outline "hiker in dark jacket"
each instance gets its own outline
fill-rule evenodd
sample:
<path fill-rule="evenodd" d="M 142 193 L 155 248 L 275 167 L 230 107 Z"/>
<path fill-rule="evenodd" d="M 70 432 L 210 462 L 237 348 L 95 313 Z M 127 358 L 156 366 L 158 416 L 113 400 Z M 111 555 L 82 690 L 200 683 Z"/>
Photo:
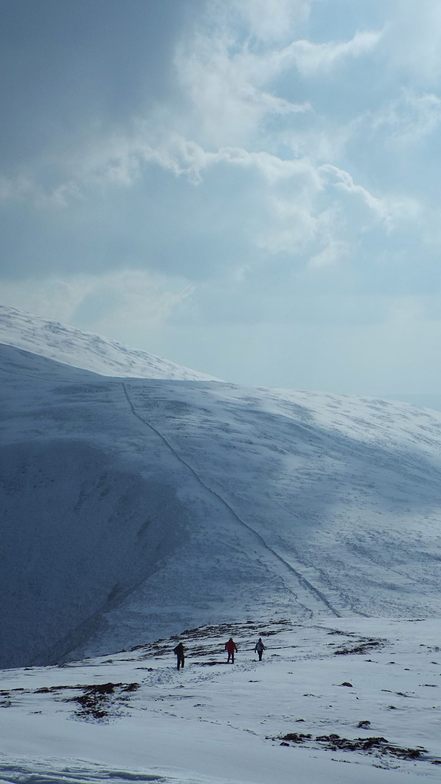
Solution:
<path fill-rule="evenodd" d="M 182 666 L 183 669 L 185 662 L 185 650 L 184 646 L 181 641 L 174 649 L 174 652 L 177 657 L 177 667 L 178 671 Z"/>
<path fill-rule="evenodd" d="M 263 652 L 265 649 L 265 647 L 262 641 L 261 637 L 260 637 L 255 646 L 255 647 L 254 651 L 258 653 L 259 661 L 263 660 L 262 659 Z"/>
<path fill-rule="evenodd" d="M 227 651 L 228 655 L 227 663 L 231 661 L 234 665 L 234 655 L 237 650 L 238 650 L 236 645 L 231 637 L 230 637 L 226 644 L 225 645 L 225 650 Z"/>

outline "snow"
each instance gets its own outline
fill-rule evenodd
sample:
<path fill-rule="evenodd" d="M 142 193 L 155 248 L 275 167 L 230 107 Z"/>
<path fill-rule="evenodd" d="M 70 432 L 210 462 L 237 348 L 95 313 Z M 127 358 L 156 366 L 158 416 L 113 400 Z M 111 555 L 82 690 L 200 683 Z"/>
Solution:
<path fill-rule="evenodd" d="M 358 783 L 439 781 L 441 708 L 440 696 L 440 622 L 345 618 L 301 623 L 285 620 L 189 630 L 181 635 L 188 652 L 184 670 L 176 671 L 173 650 L 176 638 L 109 657 L 63 666 L 4 671 L 0 705 L 0 731 L 7 754 L 0 755 L 0 780 L 13 784 L 68 782 L 75 784 L 110 781 L 188 782 L 194 784 L 264 784 L 268 782 L 310 784 L 327 780 L 332 784 Z M 333 733 L 348 739 L 380 737 L 401 748 L 421 748 L 420 759 L 404 759 L 388 754 L 332 750 L 314 739 Z M 105 704 L 107 714 L 98 719 L 83 713 L 71 698 L 83 694 L 87 685 L 139 683 L 138 689 L 123 693 L 116 688 Z M 227 665 L 223 646 L 231 631 L 239 647 L 235 665 Z M 294 732 L 312 735 L 312 740 L 281 746 L 283 735 Z M 253 652 L 255 640 L 262 633 L 266 648 L 261 664 Z M 351 650 L 368 641 L 376 645 L 366 653 L 336 654 L 338 650 Z M 357 727 L 363 720 L 371 723 L 367 729 Z"/>
<path fill-rule="evenodd" d="M 9 345 L 0 346 L 1 390 L 1 476 L 3 567 L 0 574 L 2 643 L 0 666 L 42 664 L 115 650 L 173 632 L 181 626 L 254 617 L 257 595 L 263 618 L 277 612 L 304 619 L 319 614 L 418 617 L 441 615 L 439 590 L 441 473 L 441 415 L 400 404 L 309 393 L 244 388 L 215 381 L 104 377 Z M 14 340 L 27 318 L 19 317 L 12 332 Z M 76 345 L 77 333 L 64 328 L 72 345 Z"/>
<path fill-rule="evenodd" d="M 441 413 L 383 401 L 287 390 L 249 389 L 213 380 L 141 352 L 6 308 L 0 308 L 0 481 L 2 564 L 0 572 L 0 608 L 2 687 L 0 694 L 0 781 L 24 784 L 148 781 L 208 783 L 365 782 L 439 780 L 440 736 L 440 678 Z M 347 739 L 382 736 L 396 746 L 428 749 L 417 759 L 326 748 L 317 737 L 333 733 Z M 92 684 L 115 683 L 103 718 L 78 715 L 79 704 L 70 701 Z M 189 655 L 184 672 L 176 672 L 172 651 L 181 630 Z M 224 665 L 223 643 L 232 633 L 240 648 L 234 667 Z M 281 746 L 281 735 L 294 732 L 312 735 L 302 743 Z M 261 633 L 268 648 L 259 664 L 252 649 Z M 134 692 L 123 685 L 140 683 Z"/>
<path fill-rule="evenodd" d="M 147 378 L 188 379 L 208 379 L 213 377 L 183 367 L 141 350 L 130 349 L 113 340 L 109 340 L 53 321 L 49 321 L 35 315 L 30 315 L 11 307 L 0 305 L 0 343 L 11 345 L 72 366 L 86 369 L 102 375 Z"/>

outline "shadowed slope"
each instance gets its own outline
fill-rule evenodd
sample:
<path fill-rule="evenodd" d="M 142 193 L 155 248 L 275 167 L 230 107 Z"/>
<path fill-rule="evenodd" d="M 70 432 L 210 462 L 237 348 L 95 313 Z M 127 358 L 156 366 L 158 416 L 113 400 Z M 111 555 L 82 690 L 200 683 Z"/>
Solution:
<path fill-rule="evenodd" d="M 440 468 L 441 416 L 404 405 L 308 393 L 242 389 L 234 385 L 197 380 L 107 378 L 5 345 L 0 346 L 1 418 L 0 479 L 2 569 L 0 573 L 2 643 L 0 664 L 4 666 L 44 662 L 124 648 L 194 624 L 232 620 L 277 612 L 305 619 L 318 615 L 373 614 L 417 616 L 440 613 L 439 587 L 441 478 Z"/>

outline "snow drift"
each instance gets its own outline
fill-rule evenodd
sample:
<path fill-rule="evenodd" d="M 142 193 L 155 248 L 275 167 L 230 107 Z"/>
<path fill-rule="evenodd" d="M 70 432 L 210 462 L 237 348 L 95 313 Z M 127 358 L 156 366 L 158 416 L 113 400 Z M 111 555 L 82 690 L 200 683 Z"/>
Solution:
<path fill-rule="evenodd" d="M 440 614 L 441 600 L 439 595 L 441 472 L 441 414 L 377 400 L 262 389 L 248 389 L 204 378 L 142 352 L 132 352 L 112 343 L 2 307 L 0 315 L 1 424 L 0 473 L 2 568 L 0 575 L 2 637 L 0 667 L 40 664 L 124 648 L 191 625 L 278 614 L 307 619 L 317 615 L 387 615 L 415 617 Z"/>

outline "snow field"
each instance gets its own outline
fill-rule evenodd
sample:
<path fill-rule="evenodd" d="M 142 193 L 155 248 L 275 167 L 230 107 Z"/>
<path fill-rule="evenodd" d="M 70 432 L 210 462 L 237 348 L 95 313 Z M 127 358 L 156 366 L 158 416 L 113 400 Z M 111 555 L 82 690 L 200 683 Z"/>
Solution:
<path fill-rule="evenodd" d="M 223 645 L 229 635 L 223 626 L 198 629 L 181 635 L 188 652 L 184 671 L 177 672 L 173 652 L 176 638 L 105 658 L 52 667 L 5 672 L 1 701 L 9 690 L 11 706 L 0 706 L 0 729 L 7 754 L 0 758 L 0 775 L 11 784 L 60 781 L 152 781 L 238 784 L 271 782 L 308 784 L 327 780 L 333 784 L 349 782 L 438 781 L 441 755 L 440 727 L 441 723 L 439 621 L 420 622 L 350 618 L 304 624 L 279 619 L 262 627 L 249 621 L 230 628 L 239 648 L 235 665 L 227 665 Z M 78 715 L 78 704 L 66 701 L 78 692 L 67 688 L 41 693 L 37 689 L 108 683 L 140 683 L 139 689 L 128 693 L 127 700 L 109 699 L 107 716 L 101 719 Z M 314 738 L 332 733 L 348 739 L 382 736 L 395 745 L 408 748 L 425 747 L 419 760 L 326 749 Z M 300 744 L 281 745 L 281 736 L 291 732 L 313 735 L 313 739 Z M 260 631 L 267 647 L 261 664 L 252 650 Z M 337 650 L 356 648 L 371 641 L 369 653 L 336 654 Z M 367 729 L 357 727 L 362 720 L 371 722 Z"/>

